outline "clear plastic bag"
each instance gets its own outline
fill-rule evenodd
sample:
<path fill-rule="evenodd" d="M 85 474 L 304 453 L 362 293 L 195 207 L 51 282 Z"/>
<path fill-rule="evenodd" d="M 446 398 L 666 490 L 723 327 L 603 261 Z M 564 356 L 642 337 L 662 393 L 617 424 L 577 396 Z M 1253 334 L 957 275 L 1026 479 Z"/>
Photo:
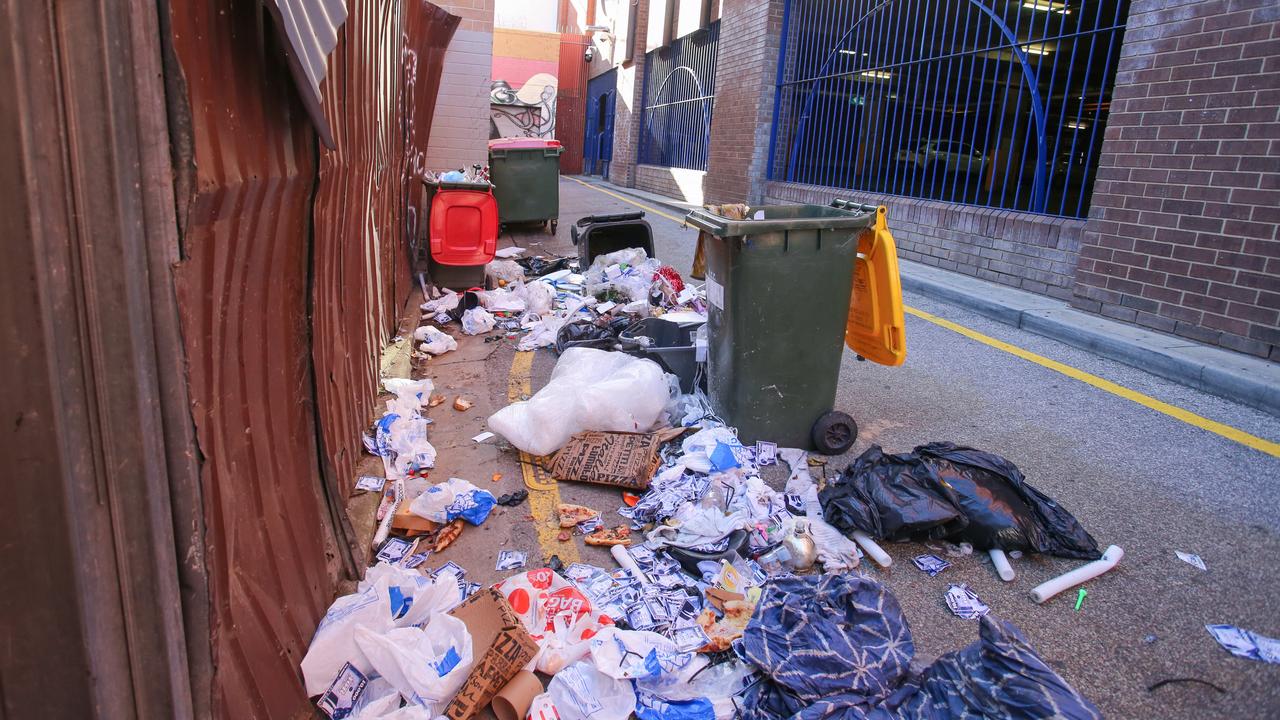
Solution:
<path fill-rule="evenodd" d="M 414 334 L 415 339 L 421 343 L 418 350 L 434 355 L 439 355 L 457 349 L 457 341 L 453 337 L 433 326 L 427 325 L 418 328 Z"/>
<path fill-rule="evenodd" d="M 655 362 L 620 353 L 584 348 L 568 348 L 560 358 L 547 385 L 527 401 L 513 403 L 489 417 L 489 428 L 501 435 L 519 449 L 535 455 L 548 455 L 562 447 L 573 434 L 588 430 L 638 432 L 650 430 L 661 416 L 669 398 L 669 387 L 662 369 Z"/>
<path fill-rule="evenodd" d="M 525 281 L 525 274 L 523 268 L 513 260 L 494 260 L 487 264 L 485 271 L 486 277 L 494 279 L 494 285 L 504 285 L 514 283 L 521 283 Z"/>
<path fill-rule="evenodd" d="M 621 720 L 628 717 L 635 710 L 636 696 L 629 681 L 614 679 L 600 672 L 592 665 L 586 662 L 578 662 L 557 673 L 549 683 L 547 693 L 553 702 L 561 720 Z"/>
<path fill-rule="evenodd" d="M 482 308 L 477 307 L 464 312 L 461 319 L 462 329 L 465 334 L 472 335 L 477 335 L 489 332 L 496 326 L 496 320 L 492 314 Z"/>

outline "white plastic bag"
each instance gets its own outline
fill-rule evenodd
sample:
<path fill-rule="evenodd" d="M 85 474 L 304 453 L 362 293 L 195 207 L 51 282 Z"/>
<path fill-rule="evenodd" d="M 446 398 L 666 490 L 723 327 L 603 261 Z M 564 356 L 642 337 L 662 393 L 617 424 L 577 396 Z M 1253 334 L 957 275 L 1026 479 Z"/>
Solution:
<path fill-rule="evenodd" d="M 477 335 L 489 332 L 496 326 L 496 320 L 492 314 L 482 308 L 478 307 L 465 311 L 461 319 L 462 329 L 465 334 L 472 335 Z"/>
<path fill-rule="evenodd" d="M 523 312 L 527 309 L 525 301 L 518 292 L 518 288 L 509 287 L 486 291 L 480 291 L 476 293 L 483 308 L 492 312 Z"/>
<path fill-rule="evenodd" d="M 520 286 L 516 291 L 525 304 L 526 313 L 542 316 L 550 312 L 555 300 L 556 294 L 555 289 L 547 283 L 534 281 Z"/>
<path fill-rule="evenodd" d="M 460 600 L 454 577 L 448 574 L 437 583 L 417 573 L 385 563 L 381 563 L 370 570 L 356 593 L 340 597 L 332 604 L 317 628 L 307 652 L 300 665 L 308 696 L 318 695 L 327 689 L 345 663 L 349 662 L 363 674 L 368 675 L 372 668 L 369 661 L 355 644 L 354 635 L 358 627 L 380 633 L 399 627 L 407 627 L 425 622 L 435 615 L 446 612 L 456 606 Z"/>
<path fill-rule="evenodd" d="M 590 640 L 591 658 L 597 670 L 616 680 L 645 680 L 658 686 L 686 683 L 709 663 L 709 659 L 704 655 L 693 652 L 681 652 L 673 641 L 657 633 L 645 631 L 623 630 L 610 626 L 602 629 Z"/>
<path fill-rule="evenodd" d="M 413 627 L 398 628 L 382 633 L 358 626 L 354 633 L 355 643 L 368 660 L 374 671 L 383 677 L 413 704 L 423 705 L 434 714 L 440 714 L 468 677 L 473 663 L 472 639 L 463 621 L 444 613 L 434 616 L 424 629 Z"/>
<path fill-rule="evenodd" d="M 474 526 L 483 523 L 496 503 L 496 498 L 489 492 L 478 488 L 468 481 L 458 478 L 451 478 L 429 488 L 413 500 L 409 508 L 411 513 L 436 523 L 443 524 L 460 517 Z"/>
<path fill-rule="evenodd" d="M 460 295 L 451 291 L 446 291 L 440 298 L 423 303 L 420 307 L 424 314 L 429 315 L 434 315 L 438 313 L 450 311 L 458 307 L 461 299 Z"/>
<path fill-rule="evenodd" d="M 636 696 L 629 681 L 612 679 L 587 662 L 578 662 L 557 673 L 549 683 L 547 692 L 553 702 L 561 720 L 624 720 L 635 710 Z"/>
<path fill-rule="evenodd" d="M 662 369 L 655 362 L 620 353 L 573 346 L 562 354 L 547 384 L 527 401 L 517 402 L 502 409 L 489 418 L 488 426 L 519 449 L 534 455 L 548 455 L 563 446 L 573 434 L 587 430 L 640 432 L 649 430 L 660 417 L 669 398 L 669 388 Z"/>
<path fill-rule="evenodd" d="M 453 337 L 433 326 L 427 325 L 418 328 L 414 334 L 415 339 L 421 343 L 419 349 L 432 355 L 439 355 L 457 349 L 457 342 Z"/>
<path fill-rule="evenodd" d="M 486 277 L 494 279 L 494 285 L 524 282 L 525 276 L 522 266 L 513 260 L 494 260 L 487 264 L 485 271 Z"/>

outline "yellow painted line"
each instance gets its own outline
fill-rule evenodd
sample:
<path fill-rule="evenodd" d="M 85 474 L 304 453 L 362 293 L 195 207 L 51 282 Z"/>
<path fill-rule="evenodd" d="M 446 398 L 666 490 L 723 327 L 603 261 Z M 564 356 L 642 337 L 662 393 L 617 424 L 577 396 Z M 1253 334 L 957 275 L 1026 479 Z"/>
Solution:
<path fill-rule="evenodd" d="M 613 197 L 621 201 L 640 208 L 648 212 L 665 218 L 682 225 L 685 223 L 685 218 L 675 216 L 647 205 L 642 204 L 622 195 L 570 176 L 565 176 L 566 178 L 575 182 L 581 185 Z"/>
<path fill-rule="evenodd" d="M 1280 444 L 1263 439 L 1228 425 L 1214 421 L 1092 374 L 996 339 L 979 332 L 921 310 L 905 306 L 905 312 L 989 346 L 995 348 L 1166 415 L 1198 428 L 1205 430 L 1275 457 L 1280 457 Z"/>
<path fill-rule="evenodd" d="M 566 565 L 581 561 L 576 542 L 561 543 L 558 539 L 560 531 L 558 520 L 558 506 L 561 502 L 558 484 L 555 479 L 548 476 L 529 454 L 521 451 L 519 455 L 522 477 L 529 491 L 529 506 L 544 559 L 557 554 Z M 515 402 L 526 399 L 532 394 L 531 373 L 534 352 L 516 352 L 510 371 L 508 385 L 508 401 Z"/>

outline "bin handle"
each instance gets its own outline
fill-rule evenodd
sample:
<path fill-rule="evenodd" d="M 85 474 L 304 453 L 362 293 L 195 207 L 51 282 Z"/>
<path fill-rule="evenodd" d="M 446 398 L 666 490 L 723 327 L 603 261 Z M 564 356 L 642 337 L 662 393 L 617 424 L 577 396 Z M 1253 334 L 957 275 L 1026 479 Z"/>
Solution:
<path fill-rule="evenodd" d="M 863 212 L 873 212 L 877 211 L 879 206 L 875 204 L 869 204 L 859 203 L 849 200 L 841 198 L 833 198 L 830 206 L 838 209 Z"/>
<path fill-rule="evenodd" d="M 700 230 L 707 231 L 717 235 L 724 236 L 727 227 L 726 219 L 702 209 L 693 209 L 686 216 L 686 223 Z"/>

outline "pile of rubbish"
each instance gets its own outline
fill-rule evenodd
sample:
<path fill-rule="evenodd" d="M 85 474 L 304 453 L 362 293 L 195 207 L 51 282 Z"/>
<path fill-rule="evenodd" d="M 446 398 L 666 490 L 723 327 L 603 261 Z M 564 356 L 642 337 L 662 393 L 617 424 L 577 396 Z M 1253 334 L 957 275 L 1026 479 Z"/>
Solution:
<path fill-rule="evenodd" d="M 989 552 L 1001 578 L 1019 553 L 1042 553 L 1096 561 L 1055 581 L 1045 598 L 1115 566 L 1120 548 L 1103 552 L 1069 512 L 1029 485 L 1011 462 L 989 453 L 942 443 L 921 446 L 909 455 L 887 455 L 874 446 L 831 482 L 815 482 L 809 453 L 764 442 L 747 445 L 713 411 L 705 393 L 647 355 L 646 336 L 631 332 L 645 318 L 673 319 L 694 337 L 707 312 L 703 294 L 640 249 L 599 255 L 582 273 L 568 261 L 502 256 L 489 265 L 490 288 L 440 293 L 423 304 L 424 324 L 414 335 L 424 358 L 454 351 L 458 340 L 444 329 L 456 321 L 464 334 L 502 333 L 523 350 L 554 346 L 560 357 L 546 386 L 489 416 L 488 429 L 540 463 L 558 480 L 616 487 L 619 506 L 604 510 L 567 502 L 556 508 L 562 541 L 581 534 L 588 545 L 608 547 L 611 567 L 547 558 L 545 567 L 527 568 L 527 553 L 503 549 L 496 569 L 511 573 L 487 588 L 466 580 L 467 571 L 451 561 L 431 572 L 421 565 L 471 526 L 483 524 L 496 504 L 520 504 L 525 496 L 494 496 L 465 480 L 428 481 L 437 454 L 427 439 L 425 408 L 443 403 L 429 380 L 385 382 L 394 397 L 365 440 L 391 479 L 374 542 L 378 561 L 353 593 L 334 601 L 301 664 L 307 691 L 329 717 L 365 720 L 467 720 L 489 706 L 500 720 L 746 720 L 1045 716 L 1095 719 L 1101 714 L 1040 658 L 1014 626 L 996 619 L 972 590 L 953 584 L 943 596 L 957 616 L 979 621 L 975 643 L 918 668 L 909 626 L 893 593 L 859 568 L 864 552 L 882 567 L 892 562 L 878 541 L 908 539 L 942 541 Z M 915 559 L 921 570 L 936 576 L 950 563 L 932 554 Z M 765 479 L 787 476 L 778 490 Z"/>

